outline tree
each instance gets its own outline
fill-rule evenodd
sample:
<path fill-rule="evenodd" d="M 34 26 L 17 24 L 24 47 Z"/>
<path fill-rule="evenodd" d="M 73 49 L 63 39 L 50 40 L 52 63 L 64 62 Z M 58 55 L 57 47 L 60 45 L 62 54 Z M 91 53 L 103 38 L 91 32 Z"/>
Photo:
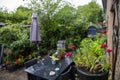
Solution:
<path fill-rule="evenodd" d="M 98 20 L 98 14 L 101 9 L 101 7 L 95 2 L 97 1 L 92 0 L 94 1 L 92 1 L 88 4 L 83 6 L 79 6 L 78 9 L 78 13 L 85 21 L 86 22 L 91 22 L 96 24 Z"/>
<path fill-rule="evenodd" d="M 0 22 L 13 23 L 21 23 L 22 22 L 26 24 L 29 23 L 30 23 L 31 18 L 30 20 L 31 16 L 31 12 L 32 10 L 26 7 L 20 6 L 19 6 L 15 12 L 10 12 L 12 13 L 7 12 L 7 10 L 2 10 L 1 8 L 0 13 Z M 28 22 L 26 23 L 24 22 Z"/>
<path fill-rule="evenodd" d="M 76 9 L 74 8 L 70 5 L 66 5 L 61 9 L 54 15 L 54 19 L 60 24 L 63 24 L 65 26 L 69 26 L 70 24 L 71 22 L 72 24 L 73 19 L 77 18 L 75 17 L 76 15 Z"/>
<path fill-rule="evenodd" d="M 101 21 L 99 22 L 104 21 L 104 19 L 103 10 L 101 8 L 100 11 L 98 13 L 98 22 Z"/>
<path fill-rule="evenodd" d="M 8 15 L 9 15 L 7 11 L 8 10 L 3 10 L 3 8 L 0 8 L 0 22 L 5 22 L 5 20 L 6 20 Z"/>
<path fill-rule="evenodd" d="M 88 26 L 90 22 L 96 23 L 98 19 L 98 13 L 100 9 L 100 8 L 95 1 L 93 1 L 88 4 L 83 6 L 79 6 L 78 9 L 76 9 L 69 4 L 70 3 L 65 2 L 62 0 L 31 0 L 31 2 L 30 6 L 32 9 L 32 10 L 37 12 L 38 14 L 39 21 L 42 37 L 42 42 L 41 46 L 45 46 L 44 47 L 49 49 L 46 50 L 52 49 L 50 48 L 55 48 L 56 50 L 56 45 L 57 41 L 63 39 L 67 41 L 67 44 L 75 44 L 79 46 L 80 41 L 84 38 L 86 34 L 85 35 L 85 30 Z"/>
<path fill-rule="evenodd" d="M 56 46 L 57 41 L 59 37 L 59 32 L 58 21 L 57 23 L 54 19 L 54 15 L 67 3 L 62 1 L 64 0 L 36 0 L 38 1 L 34 0 L 31 0 L 31 2 L 30 6 L 34 12 L 35 10 L 38 14 L 39 21 L 42 37 L 42 42 L 43 40 L 42 44 L 44 44 L 41 46 L 45 46 L 47 48 L 55 48 Z"/>
<path fill-rule="evenodd" d="M 27 20 L 28 21 L 32 20 L 31 19 L 31 14 L 32 10 L 26 7 L 20 6 L 19 6 L 15 12 L 10 15 L 12 16 L 10 20 L 11 20 L 15 23 L 19 23 Z M 30 23 L 30 22 L 29 21 L 29 23 Z"/>

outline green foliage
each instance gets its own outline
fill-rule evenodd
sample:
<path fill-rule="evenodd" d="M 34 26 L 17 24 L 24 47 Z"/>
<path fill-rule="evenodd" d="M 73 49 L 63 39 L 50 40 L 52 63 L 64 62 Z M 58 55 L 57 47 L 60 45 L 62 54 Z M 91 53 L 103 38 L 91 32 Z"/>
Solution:
<path fill-rule="evenodd" d="M 96 1 L 91 1 L 90 3 L 83 6 L 79 6 L 78 8 L 78 12 L 77 12 L 85 22 L 90 23 L 88 22 L 97 23 L 98 21 L 98 17 L 102 17 L 100 16 L 102 15 L 98 16 L 100 11 L 102 10 L 98 4 L 97 5 Z"/>
<path fill-rule="evenodd" d="M 31 0 L 32 5 L 31 3 L 31 5 L 33 10 L 38 12 L 38 15 L 40 16 L 38 16 L 40 24 L 41 33 L 42 39 L 42 45 L 41 43 L 42 48 L 46 48 L 48 50 L 54 48 L 56 48 L 56 44 L 59 38 L 60 40 L 62 36 L 63 39 L 64 36 L 62 35 L 65 35 L 60 32 L 64 30 L 64 28 L 62 29 L 63 28 L 58 26 L 58 22 L 55 21 L 53 17 L 55 13 L 57 13 L 59 9 L 60 9 L 62 5 L 64 5 L 62 2 L 62 0 L 55 0 L 57 1 L 53 0 L 41 0 L 35 1 L 37 0 Z"/>
<path fill-rule="evenodd" d="M 110 69 L 109 56 L 106 52 L 106 48 L 101 48 L 101 46 L 104 42 L 105 40 L 104 35 L 100 38 L 99 39 L 97 35 L 96 38 L 95 37 L 93 41 L 91 38 L 87 38 L 83 39 L 81 43 L 80 48 L 76 50 L 76 54 L 73 59 L 73 60 L 78 68 L 83 67 L 87 69 L 89 71 L 93 73 L 108 71 Z"/>
<path fill-rule="evenodd" d="M 66 40 L 66 43 L 67 45 L 72 43 L 73 44 L 78 45 L 80 41 L 83 36 L 80 35 L 84 34 L 85 30 L 84 25 L 80 23 L 78 24 L 73 24 L 77 21 L 75 21 L 76 17 L 76 9 L 74 8 L 70 5 L 67 5 L 70 3 L 66 3 L 62 1 L 64 0 L 55 0 L 57 1 L 51 0 L 46 0 L 44 1 L 38 0 L 38 2 L 34 0 L 32 0 L 32 2 L 33 10 L 37 11 L 39 15 L 39 21 L 41 30 L 43 45 L 40 46 L 44 46 L 48 48 L 49 49 L 54 49 L 56 48 L 56 44 L 58 40 Z M 39 7 L 40 6 L 42 7 Z M 37 8 L 38 7 L 40 8 Z"/>
<path fill-rule="evenodd" d="M 16 12 L 11 14 L 13 19 L 10 19 L 15 23 L 23 22 L 25 20 L 29 21 L 26 23 L 29 24 L 30 24 L 31 20 L 30 22 L 31 18 L 31 14 L 32 10 L 22 6 L 18 7 L 16 11 L 14 11 Z"/>
<path fill-rule="evenodd" d="M 99 21 L 103 22 L 104 21 L 104 17 L 102 9 L 98 12 L 98 22 L 101 22 Z"/>
<path fill-rule="evenodd" d="M 26 27 L 19 24 L 14 24 L 12 25 L 8 25 L 4 27 L 0 28 L 0 44 L 1 42 L 4 46 L 5 47 L 4 52 L 5 56 L 4 54 L 5 59 L 4 57 L 4 62 L 7 64 L 14 63 L 19 64 L 17 63 L 22 63 L 26 60 L 24 59 L 30 59 L 37 56 L 34 54 L 36 53 L 32 53 L 34 52 L 34 48 L 33 48 L 34 46 L 30 43 L 29 36 L 29 28 Z M 19 56 L 20 55 L 22 56 Z"/>
<path fill-rule="evenodd" d="M 15 25 L 9 25 L 5 27 L 2 27 L 0 30 L 0 37 L 1 35 L 0 40 L 0 44 L 1 42 L 4 46 L 5 44 L 5 47 L 10 49 L 13 50 L 13 53 L 19 53 L 25 50 L 24 49 L 24 48 L 29 46 L 30 45 L 29 36 L 29 29 L 21 26 L 17 24 L 13 24 Z"/>
<path fill-rule="evenodd" d="M 72 21 L 73 23 L 73 21 L 76 17 L 75 18 L 76 14 L 76 9 L 74 8 L 70 5 L 65 5 L 64 7 L 59 10 L 59 12 L 54 15 L 54 19 L 60 24 L 63 24 L 65 26 L 69 26 Z"/>
<path fill-rule="evenodd" d="M 23 22 L 23 23 L 26 21 L 27 23 L 24 24 L 30 24 L 31 21 L 30 20 L 31 19 L 31 12 L 33 11 L 30 9 L 22 6 L 18 7 L 17 10 L 14 12 L 9 13 L 7 11 L 3 10 L 0 11 L 0 22 L 5 22 L 10 24 L 10 23 L 20 23 L 20 22 Z M 27 20 L 27 21 L 26 20 Z M 23 21 L 24 21 L 24 22 Z"/>
<path fill-rule="evenodd" d="M 9 24 L 14 23 L 30 24 L 31 22 L 31 15 L 32 11 L 34 11 L 38 13 L 38 17 L 41 34 L 42 39 L 42 43 L 40 45 L 40 52 L 38 53 L 47 53 L 47 50 L 52 49 L 56 49 L 56 45 L 58 40 L 65 40 L 66 42 L 66 46 L 73 44 L 77 47 L 78 47 L 82 39 L 86 37 L 85 31 L 87 28 L 90 22 L 96 23 L 99 17 L 101 18 L 102 15 L 100 15 L 101 13 L 100 9 L 101 10 L 100 6 L 97 5 L 96 2 L 93 1 L 88 4 L 83 6 L 79 6 L 78 8 L 75 8 L 68 3 L 63 0 L 31 0 L 31 3 L 29 4 L 29 8 L 21 6 L 17 8 L 17 9 L 15 12 L 9 13 L 6 11 L 0 10 L 0 22 L 5 22 Z M 3 37 L 2 37 L 1 41 L 10 45 L 9 47 L 11 47 L 16 50 L 15 46 L 21 47 L 24 44 L 23 39 L 26 37 L 27 39 L 26 35 L 21 36 L 15 32 L 14 31 L 15 35 L 11 33 L 9 29 L 7 29 L 3 32 L 7 34 L 5 35 L 10 35 L 11 37 L 6 38 L 6 42 L 4 42 Z M 18 36 L 23 38 L 22 39 L 22 40 L 16 41 L 14 40 L 19 39 Z M 16 36 L 15 36 L 16 34 L 18 35 Z M 22 33 L 24 33 L 23 31 Z M 28 33 L 27 35 L 29 35 Z M 8 43 L 7 41 L 8 39 Z"/>
<path fill-rule="evenodd" d="M 8 12 L 4 10 L 1 9 L 0 12 L 0 22 L 4 22 L 7 18 L 6 19 L 6 15 L 8 15 Z"/>

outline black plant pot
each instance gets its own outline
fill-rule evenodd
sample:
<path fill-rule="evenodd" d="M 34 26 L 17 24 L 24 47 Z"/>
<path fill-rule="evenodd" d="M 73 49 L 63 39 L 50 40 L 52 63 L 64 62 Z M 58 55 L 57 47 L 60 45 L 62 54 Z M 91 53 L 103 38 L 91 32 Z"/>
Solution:
<path fill-rule="evenodd" d="M 95 73 L 91 73 L 81 69 L 77 69 L 77 72 L 79 80 L 108 80 L 108 76 L 109 72 L 107 71 L 108 72 Z"/>
<path fill-rule="evenodd" d="M 17 70 L 17 68 L 16 64 L 10 64 L 6 66 L 6 68 L 9 72 L 13 72 L 13 71 Z"/>
<path fill-rule="evenodd" d="M 16 68 L 18 69 L 24 67 L 24 63 L 19 63 L 21 64 L 16 64 Z"/>

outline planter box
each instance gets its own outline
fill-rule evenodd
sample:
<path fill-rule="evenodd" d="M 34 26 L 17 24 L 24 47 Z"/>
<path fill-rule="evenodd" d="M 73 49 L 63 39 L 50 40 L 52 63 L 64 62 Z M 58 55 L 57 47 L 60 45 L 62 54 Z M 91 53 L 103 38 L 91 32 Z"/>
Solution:
<path fill-rule="evenodd" d="M 77 69 L 77 72 L 79 80 L 108 80 L 108 76 L 109 72 L 105 72 L 97 73 L 91 73 L 81 69 Z"/>

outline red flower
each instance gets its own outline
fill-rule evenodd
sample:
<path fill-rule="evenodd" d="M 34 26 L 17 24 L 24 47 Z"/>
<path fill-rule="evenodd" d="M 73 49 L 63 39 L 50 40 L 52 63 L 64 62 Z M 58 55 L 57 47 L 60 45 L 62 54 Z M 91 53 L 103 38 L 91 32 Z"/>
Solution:
<path fill-rule="evenodd" d="M 108 31 L 104 30 L 103 29 L 102 34 L 106 34 L 106 32 Z"/>
<path fill-rule="evenodd" d="M 16 62 L 14 63 L 19 64 L 19 60 L 18 59 L 14 61 Z"/>
<path fill-rule="evenodd" d="M 20 54 L 19 57 L 20 58 L 24 57 Z"/>
<path fill-rule="evenodd" d="M 100 48 L 106 48 L 107 47 L 107 43 L 106 45 L 105 43 L 101 45 Z"/>
<path fill-rule="evenodd" d="M 67 52 L 66 55 L 66 57 L 70 57 L 72 54 L 72 52 Z"/>
<path fill-rule="evenodd" d="M 107 49 L 106 52 L 109 53 L 113 51 L 111 49 Z"/>
<path fill-rule="evenodd" d="M 73 45 L 69 46 L 69 49 L 74 49 L 75 47 L 76 46 Z"/>

